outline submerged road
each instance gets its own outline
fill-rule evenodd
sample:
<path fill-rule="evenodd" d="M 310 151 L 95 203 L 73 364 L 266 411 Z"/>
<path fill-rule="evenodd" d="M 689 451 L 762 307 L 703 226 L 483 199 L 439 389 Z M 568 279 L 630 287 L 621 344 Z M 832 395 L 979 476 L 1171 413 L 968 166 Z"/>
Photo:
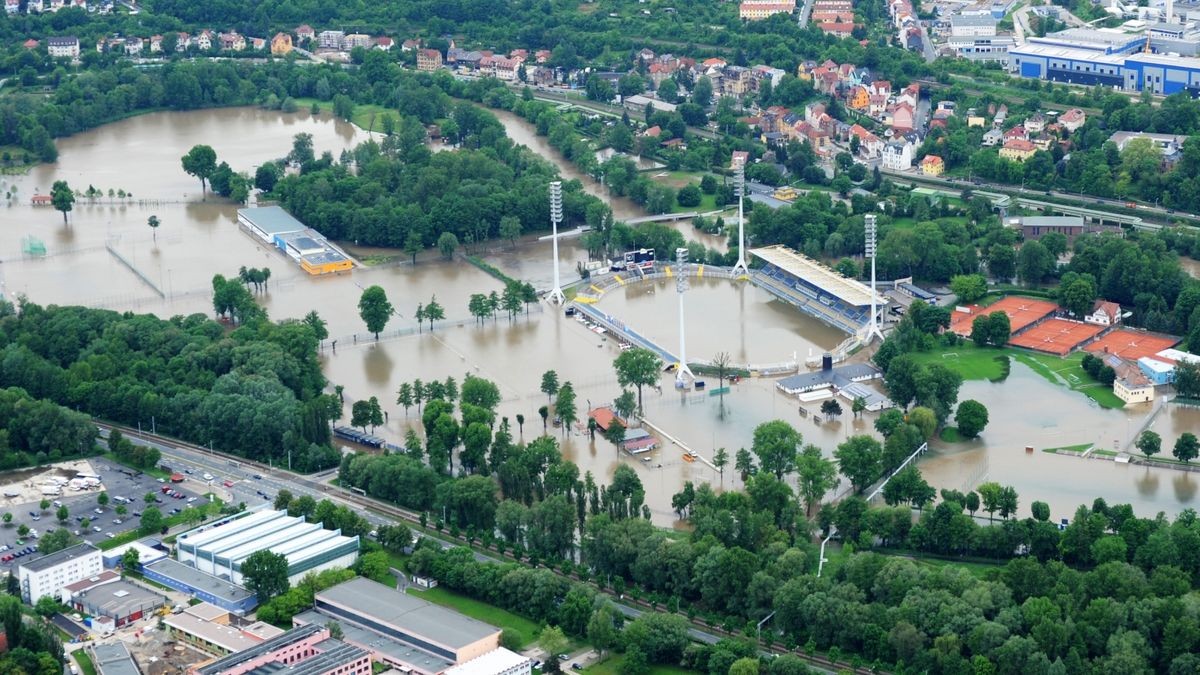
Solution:
<path fill-rule="evenodd" d="M 103 436 L 116 427 L 133 443 L 158 449 L 162 455 L 162 463 L 173 471 L 185 469 L 209 473 L 214 477 L 210 483 L 219 490 L 226 479 L 235 483 L 228 489 L 236 499 L 249 505 L 272 502 L 279 490 L 287 490 L 296 496 L 307 495 L 317 500 L 326 499 L 355 509 L 375 527 L 400 521 L 419 527 L 419 515 L 379 501 L 361 496 L 327 482 L 336 476 L 336 470 L 330 470 L 308 477 L 267 466 L 166 437 L 123 426 L 95 421 Z M 846 670 L 822 659 L 795 652 L 763 650 L 762 655 L 771 656 L 789 652 L 802 659 L 817 672 L 829 675 Z M 697 627 L 693 624 L 688 627 L 688 635 L 694 641 L 711 645 L 728 636 Z M 626 603 L 623 598 L 609 595 L 617 609 L 627 618 L 636 618 L 650 611 Z M 500 563 L 513 562 L 500 556 L 486 554 L 472 548 L 474 558 L 481 562 Z M 425 531 L 422 535 L 438 542 L 445 549 L 465 544 Z M 856 672 L 869 673 L 864 668 Z"/>

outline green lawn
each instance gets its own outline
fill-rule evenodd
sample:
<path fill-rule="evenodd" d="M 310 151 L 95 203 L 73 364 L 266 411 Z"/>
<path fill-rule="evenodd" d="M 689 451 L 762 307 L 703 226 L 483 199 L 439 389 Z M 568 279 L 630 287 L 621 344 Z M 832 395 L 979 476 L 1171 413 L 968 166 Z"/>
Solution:
<path fill-rule="evenodd" d="M 624 654 L 612 654 L 600 662 L 583 669 L 583 673 L 587 675 L 616 675 L 620 672 L 624 659 Z M 698 671 L 688 670 L 677 666 L 653 665 L 647 669 L 647 675 L 692 675 Z"/>
<path fill-rule="evenodd" d="M 672 208 L 672 213 L 695 212 L 702 213 L 706 213 L 717 209 L 716 195 L 702 194 L 701 203 L 697 206 L 680 206 L 677 201 Z"/>
<path fill-rule="evenodd" d="M 955 567 L 966 570 L 973 576 L 977 578 L 983 579 L 989 571 L 998 569 L 1001 565 L 981 562 L 949 560 L 931 558 L 913 557 L 913 561 L 919 566 L 926 567 Z"/>
<path fill-rule="evenodd" d="M 920 363 L 940 363 L 959 373 L 965 380 L 980 380 L 1001 381 L 1008 376 L 1008 360 L 1015 360 L 1027 366 L 1050 382 L 1067 387 L 1091 398 L 1104 408 L 1121 408 L 1125 405 L 1111 390 L 1083 371 L 1082 366 L 1083 352 L 1076 352 L 1064 358 L 1008 347 L 1000 349 L 976 347 L 973 343 L 966 342 L 955 347 L 913 354 Z"/>
<path fill-rule="evenodd" d="M 376 104 L 361 104 L 355 105 L 351 118 L 351 123 L 365 130 L 378 132 L 382 130 L 382 117 L 386 115 L 391 116 L 398 122 L 399 116 L 397 112 Z M 294 99 L 300 111 L 309 111 L 314 102 L 322 112 L 332 111 L 332 102 L 319 100 L 312 98 L 303 97 Z"/>
<path fill-rule="evenodd" d="M 96 670 L 89 655 L 86 653 L 85 649 L 82 648 L 75 651 L 72 655 L 76 661 L 80 669 L 81 675 L 96 675 Z"/>
<path fill-rule="evenodd" d="M 470 617 L 493 625 L 517 635 L 520 643 L 520 648 L 524 648 L 535 641 L 540 631 L 540 626 L 535 622 L 502 609 L 439 587 L 426 590 L 419 590 L 409 587 L 409 593 L 433 603 L 448 607 Z"/>

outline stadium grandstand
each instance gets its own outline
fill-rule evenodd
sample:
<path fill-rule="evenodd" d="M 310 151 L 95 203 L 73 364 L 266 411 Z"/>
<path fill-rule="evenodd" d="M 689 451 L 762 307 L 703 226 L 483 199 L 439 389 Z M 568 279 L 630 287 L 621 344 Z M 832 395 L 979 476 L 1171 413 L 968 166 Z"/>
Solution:
<path fill-rule="evenodd" d="M 854 335 L 862 331 L 870 319 L 871 289 L 858 281 L 845 277 L 823 265 L 786 247 L 778 245 L 750 250 L 751 255 L 763 262 L 764 266 L 754 271 L 751 278 L 754 283 L 778 298 L 795 306 L 806 313 L 828 324 Z M 886 298 L 877 294 L 876 309 L 880 312 L 887 304 Z"/>

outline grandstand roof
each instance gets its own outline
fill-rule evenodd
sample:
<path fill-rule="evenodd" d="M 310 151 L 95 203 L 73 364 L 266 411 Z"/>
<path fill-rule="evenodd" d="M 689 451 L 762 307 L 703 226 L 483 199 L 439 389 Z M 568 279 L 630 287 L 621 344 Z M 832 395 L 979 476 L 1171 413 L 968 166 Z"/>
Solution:
<path fill-rule="evenodd" d="M 843 301 L 856 306 L 865 306 L 871 304 L 871 290 L 865 285 L 855 280 L 847 278 L 813 260 L 782 245 L 751 249 L 750 253 L 786 272 L 822 288 Z M 876 302 L 881 304 L 885 302 L 877 295 Z"/>

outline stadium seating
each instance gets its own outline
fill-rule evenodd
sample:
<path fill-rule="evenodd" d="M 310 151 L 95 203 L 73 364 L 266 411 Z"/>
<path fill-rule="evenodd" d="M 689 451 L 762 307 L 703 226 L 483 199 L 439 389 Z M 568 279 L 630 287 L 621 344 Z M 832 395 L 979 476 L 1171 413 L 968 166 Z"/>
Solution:
<path fill-rule="evenodd" d="M 859 331 L 869 319 L 869 308 L 850 305 L 795 276 L 791 275 L 775 266 L 768 264 L 753 273 L 752 278 L 757 285 L 813 316 L 834 326 L 853 334 Z"/>

